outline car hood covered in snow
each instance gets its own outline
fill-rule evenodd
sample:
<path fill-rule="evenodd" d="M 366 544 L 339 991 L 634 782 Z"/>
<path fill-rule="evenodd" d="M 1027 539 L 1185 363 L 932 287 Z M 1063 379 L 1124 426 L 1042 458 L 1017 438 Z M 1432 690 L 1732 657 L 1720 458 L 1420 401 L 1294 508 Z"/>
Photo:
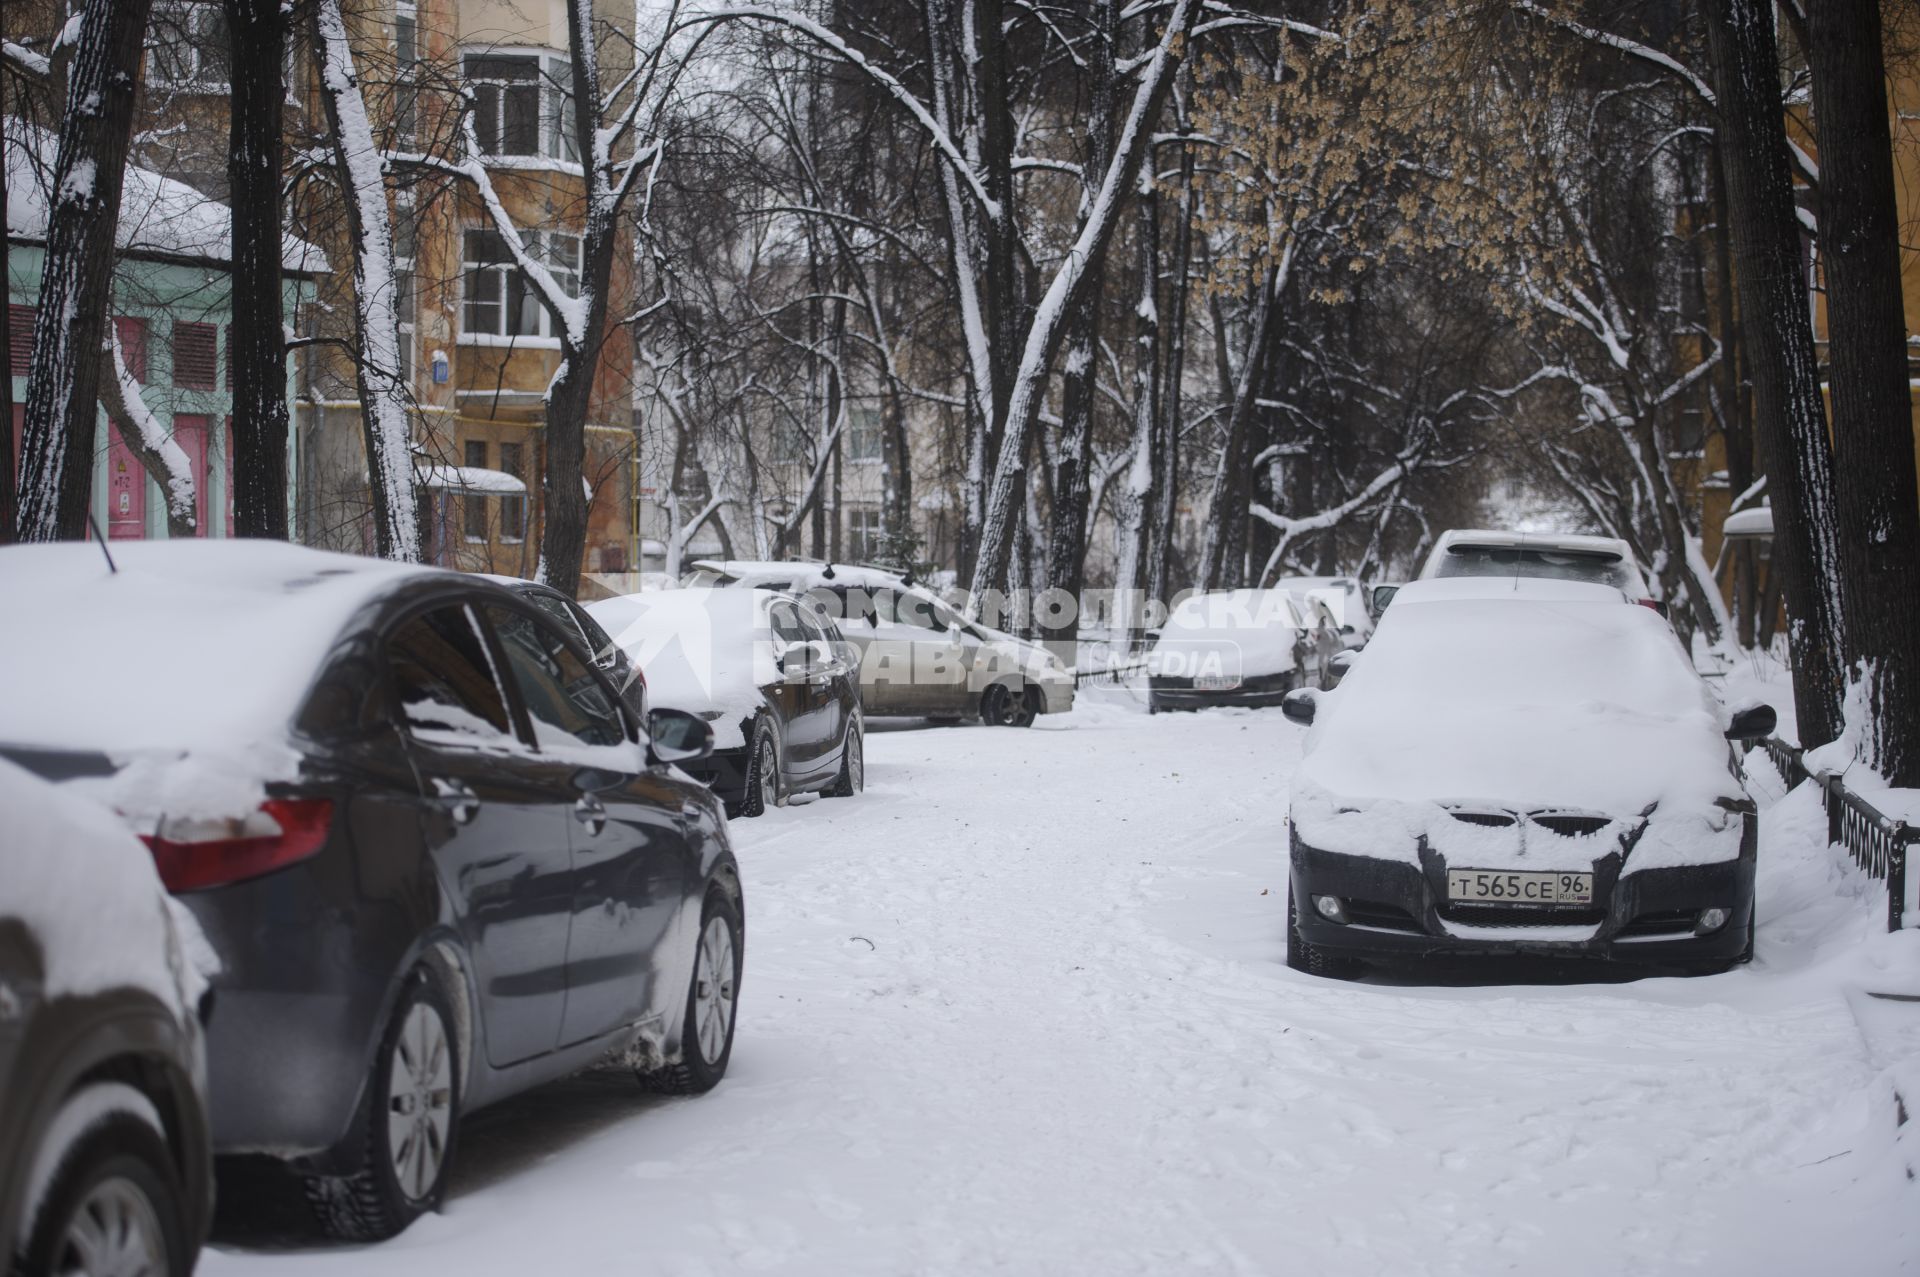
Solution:
<path fill-rule="evenodd" d="M 1663 620 L 1651 610 L 1626 604 L 1616 589 L 1576 583 L 1465 578 L 1413 584 L 1401 592 L 1367 650 L 1337 690 L 1323 695 L 1293 790 L 1293 820 L 1302 840 L 1326 850 L 1415 860 L 1421 842 L 1452 856 L 1469 852 L 1475 865 L 1553 868 L 1589 863 L 1610 842 L 1633 849 L 1627 869 L 1726 859 L 1738 854 L 1743 790 L 1731 771 L 1720 710 Z"/>
<path fill-rule="evenodd" d="M 1191 595 L 1180 603 L 1168 617 L 1149 657 L 1149 668 L 1155 675 L 1186 676 L 1201 674 L 1253 677 L 1289 672 L 1297 667 L 1296 647 L 1303 627 L 1295 600 L 1284 590 L 1239 589 Z"/>
<path fill-rule="evenodd" d="M 744 748 L 744 725 L 766 704 L 761 689 L 778 679 L 766 625 L 768 604 L 778 595 L 760 589 L 698 587 L 629 595 L 588 604 L 586 609 L 645 675 L 651 705 L 694 713 L 711 721 L 716 749 Z"/>

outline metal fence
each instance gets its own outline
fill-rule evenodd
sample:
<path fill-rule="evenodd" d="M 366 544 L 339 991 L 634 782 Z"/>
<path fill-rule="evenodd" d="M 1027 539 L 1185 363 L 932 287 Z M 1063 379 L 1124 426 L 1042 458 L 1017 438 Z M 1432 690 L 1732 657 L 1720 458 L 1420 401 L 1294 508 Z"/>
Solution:
<path fill-rule="evenodd" d="M 1888 894 L 1888 931 L 1898 931 L 1904 926 L 1907 871 L 1912 849 L 1920 843 L 1920 828 L 1885 814 L 1846 788 L 1840 777 L 1808 772 L 1800 749 L 1770 736 L 1760 743 L 1790 788 L 1809 778 L 1819 786 L 1828 820 L 1828 841 L 1844 846 L 1855 861 L 1870 877 L 1886 882 Z"/>

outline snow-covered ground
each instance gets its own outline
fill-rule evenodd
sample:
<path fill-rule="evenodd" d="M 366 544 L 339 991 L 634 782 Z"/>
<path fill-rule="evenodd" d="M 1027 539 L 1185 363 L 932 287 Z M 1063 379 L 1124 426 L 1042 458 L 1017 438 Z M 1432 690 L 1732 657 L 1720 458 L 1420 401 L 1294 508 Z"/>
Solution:
<path fill-rule="evenodd" d="M 1852 1007 L 1863 984 L 1920 994 L 1920 932 L 1879 936 L 1880 896 L 1823 848 L 1818 800 L 1803 792 L 1770 807 L 1763 830 L 1757 961 L 1724 977 L 1617 984 L 1432 987 L 1397 981 L 1333 984 L 1284 967 L 1286 789 L 1302 733 L 1273 710 L 1157 716 L 1083 696 L 1081 708 L 1022 731 L 976 727 L 870 731 L 866 795 L 799 805 L 734 827 L 748 887 L 747 964 L 731 1075 L 714 1094 L 689 1101 L 641 1097 L 619 1073 L 590 1073 L 472 1118 L 448 1210 L 373 1250 L 212 1251 L 207 1274 L 633 1273 L 1396 1274 L 1898 1273 L 1920 1271 L 1920 1139 L 1896 1146 L 1887 1042 L 1870 1050 Z"/>

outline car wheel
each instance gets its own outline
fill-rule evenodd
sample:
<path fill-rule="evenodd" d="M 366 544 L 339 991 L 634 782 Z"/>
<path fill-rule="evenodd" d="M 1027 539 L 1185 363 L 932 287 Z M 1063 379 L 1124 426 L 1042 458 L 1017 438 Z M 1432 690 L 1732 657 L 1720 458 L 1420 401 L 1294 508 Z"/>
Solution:
<path fill-rule="evenodd" d="M 1293 970 L 1329 979 L 1349 979 L 1360 973 L 1362 965 L 1350 959 L 1337 958 L 1307 941 L 1301 936 L 1291 886 L 1288 893 L 1286 952 L 1286 965 Z"/>
<path fill-rule="evenodd" d="M 757 727 L 745 785 L 745 794 L 739 805 L 739 816 L 756 817 L 779 805 L 778 759 L 772 730 L 763 723 Z"/>
<path fill-rule="evenodd" d="M 639 1070 L 637 1076 L 644 1089 L 667 1094 L 698 1094 L 710 1090 L 724 1077 L 730 1058 L 743 956 L 738 905 L 722 886 L 709 886 L 703 907 L 681 1038 L 681 1059 L 663 1067 Z"/>
<path fill-rule="evenodd" d="M 193 1225 L 187 1220 L 185 1202 L 163 1139 L 147 1120 L 124 1111 L 112 1111 L 81 1134 L 60 1159 L 44 1193 L 23 1256 L 23 1273 L 133 1273 L 185 1277 L 191 1271 Z M 103 1088 L 86 1088 L 75 1100 Z"/>
<path fill-rule="evenodd" d="M 1030 727 L 1037 717 L 1038 711 L 1037 701 L 1039 690 L 1033 687 L 1028 687 L 1016 692 L 1009 692 L 1007 716 L 1004 725 L 1020 728 Z"/>
<path fill-rule="evenodd" d="M 850 797 L 863 791 L 864 785 L 864 730 L 862 718 L 857 713 L 851 718 L 843 750 L 842 766 L 834 784 L 827 792 L 827 797 Z"/>
<path fill-rule="evenodd" d="M 363 1119 L 361 1165 L 355 1173 L 343 1176 L 311 1176 L 307 1181 L 308 1196 L 322 1230 L 334 1238 L 353 1241 L 378 1241 L 397 1235 L 415 1219 L 440 1205 L 452 1163 L 459 1115 L 457 1046 L 451 1030 L 454 1020 L 442 990 L 424 971 L 416 971 L 405 985 L 376 1056 Z"/>

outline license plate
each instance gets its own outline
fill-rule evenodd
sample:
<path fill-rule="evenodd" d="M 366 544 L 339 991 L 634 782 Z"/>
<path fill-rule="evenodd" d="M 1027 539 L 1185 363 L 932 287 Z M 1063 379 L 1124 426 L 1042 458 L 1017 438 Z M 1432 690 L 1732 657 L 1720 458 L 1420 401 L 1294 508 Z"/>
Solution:
<path fill-rule="evenodd" d="M 1538 905 L 1589 905 L 1593 898 L 1593 875 L 1589 872 L 1497 871 L 1472 869 L 1448 869 L 1447 880 L 1449 900 L 1457 902 Z"/>
<path fill-rule="evenodd" d="M 1194 676 L 1193 686 L 1196 691 L 1230 691 L 1239 687 L 1241 680 L 1235 676 L 1211 675 Z"/>

